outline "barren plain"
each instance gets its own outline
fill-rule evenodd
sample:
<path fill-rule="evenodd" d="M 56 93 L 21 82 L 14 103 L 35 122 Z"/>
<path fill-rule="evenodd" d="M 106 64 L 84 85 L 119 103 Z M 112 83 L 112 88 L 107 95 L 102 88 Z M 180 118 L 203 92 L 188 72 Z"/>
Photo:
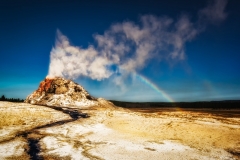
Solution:
<path fill-rule="evenodd" d="M 137 159 L 185 159 L 193 160 L 200 159 L 221 159 L 225 160 L 230 159 L 240 159 L 240 111 L 234 110 L 218 110 L 204 109 L 200 110 L 192 109 L 168 108 L 159 108 L 125 109 L 117 107 L 95 108 L 83 110 L 78 110 L 78 112 L 86 113 L 91 117 L 87 118 L 74 118 L 65 112 L 44 106 L 40 106 L 23 103 L 0 102 L 0 159 L 25 159 L 67 160 L 98 159 L 114 160 Z"/>

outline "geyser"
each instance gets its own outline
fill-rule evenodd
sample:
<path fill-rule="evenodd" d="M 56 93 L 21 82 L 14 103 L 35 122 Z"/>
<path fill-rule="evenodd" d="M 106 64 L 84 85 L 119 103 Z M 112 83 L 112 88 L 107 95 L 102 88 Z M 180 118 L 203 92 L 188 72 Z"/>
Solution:
<path fill-rule="evenodd" d="M 54 106 L 69 107 L 77 107 L 81 109 L 85 108 L 98 107 L 111 107 L 115 106 L 112 103 L 105 100 L 101 98 L 95 98 L 88 93 L 82 86 L 76 83 L 71 80 L 69 80 L 59 77 L 52 78 L 46 77 L 40 84 L 37 90 L 35 91 L 26 98 L 25 102 L 28 103 L 42 105 Z"/>

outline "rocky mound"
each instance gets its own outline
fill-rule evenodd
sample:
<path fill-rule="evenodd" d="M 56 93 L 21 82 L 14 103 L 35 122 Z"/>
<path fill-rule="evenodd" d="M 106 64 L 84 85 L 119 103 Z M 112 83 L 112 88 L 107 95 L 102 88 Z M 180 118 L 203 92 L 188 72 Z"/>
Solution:
<path fill-rule="evenodd" d="M 58 77 L 56 78 L 47 78 L 41 82 L 37 90 L 35 91 L 26 98 L 25 102 L 28 103 L 41 105 L 56 106 L 69 107 L 73 107 L 86 108 L 99 106 L 100 107 L 114 106 L 112 103 L 101 98 L 97 99 L 91 96 L 83 87 L 76 83 L 70 80 L 67 80 L 63 78 Z"/>

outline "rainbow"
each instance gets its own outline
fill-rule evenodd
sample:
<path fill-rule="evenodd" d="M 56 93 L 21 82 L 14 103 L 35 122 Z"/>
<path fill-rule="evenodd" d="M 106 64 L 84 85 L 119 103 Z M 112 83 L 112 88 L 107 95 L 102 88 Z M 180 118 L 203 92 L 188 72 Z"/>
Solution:
<path fill-rule="evenodd" d="M 136 77 L 137 77 L 143 82 L 149 86 L 157 92 L 161 94 L 164 98 L 170 102 L 175 102 L 173 98 L 171 97 L 162 89 L 148 79 L 142 75 L 135 73 Z"/>

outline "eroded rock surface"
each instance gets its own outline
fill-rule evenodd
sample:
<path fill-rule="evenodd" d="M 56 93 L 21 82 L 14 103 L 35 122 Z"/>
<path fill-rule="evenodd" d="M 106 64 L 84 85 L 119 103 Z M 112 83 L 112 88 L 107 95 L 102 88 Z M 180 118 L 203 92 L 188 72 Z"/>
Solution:
<path fill-rule="evenodd" d="M 101 98 L 97 99 L 93 97 L 80 85 L 70 80 L 67 80 L 63 78 L 58 77 L 56 78 L 47 78 L 40 83 L 39 88 L 27 97 L 25 101 L 27 103 L 42 105 L 54 106 L 69 107 L 74 107 L 87 108 L 97 106 L 103 107 L 110 106 L 114 106 L 112 103 Z"/>

